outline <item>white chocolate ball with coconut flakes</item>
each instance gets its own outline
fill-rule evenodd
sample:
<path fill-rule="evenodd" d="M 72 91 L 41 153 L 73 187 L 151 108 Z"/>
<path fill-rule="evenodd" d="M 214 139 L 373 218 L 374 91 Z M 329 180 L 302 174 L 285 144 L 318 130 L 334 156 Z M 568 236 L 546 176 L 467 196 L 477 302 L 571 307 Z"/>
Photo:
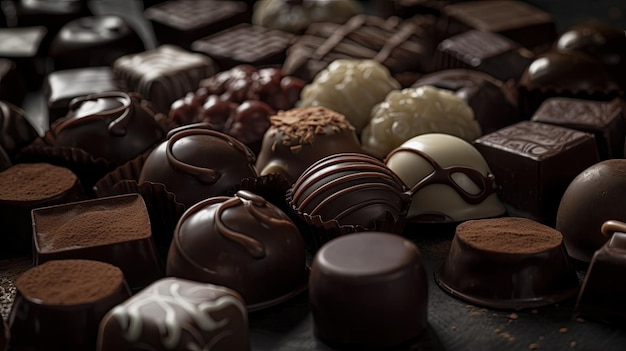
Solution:
<path fill-rule="evenodd" d="M 361 141 L 364 151 L 382 159 L 391 151 L 413 137 L 428 133 L 441 133 L 456 136 L 470 143 L 482 135 L 481 127 L 475 119 L 472 108 L 461 98 L 450 91 L 429 86 L 392 91 L 387 96 L 385 101 L 375 106 L 371 111 L 371 119 L 368 125 L 362 130 Z"/>
<path fill-rule="evenodd" d="M 369 121 L 371 109 L 377 104 L 383 101 L 389 92 L 400 88 L 400 84 L 391 76 L 387 68 L 374 60 L 346 60 L 342 59 L 333 61 L 329 66 L 318 74 L 312 83 L 305 86 L 300 95 L 300 100 L 297 104 L 298 107 L 322 106 L 344 115 L 355 128 L 358 134 L 363 128 Z"/>

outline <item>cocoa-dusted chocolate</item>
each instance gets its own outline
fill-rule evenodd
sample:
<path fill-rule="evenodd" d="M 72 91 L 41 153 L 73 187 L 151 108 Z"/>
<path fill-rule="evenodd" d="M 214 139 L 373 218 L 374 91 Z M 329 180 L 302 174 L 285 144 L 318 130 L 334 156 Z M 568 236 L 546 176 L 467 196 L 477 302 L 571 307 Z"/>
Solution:
<path fill-rule="evenodd" d="M 175 230 L 167 261 L 166 274 L 170 276 L 226 286 L 241 294 L 249 311 L 270 307 L 286 300 L 303 291 L 306 286 L 305 255 L 304 245 L 298 229 L 285 213 L 261 197 L 248 191 L 239 190 L 232 198 L 223 196 L 210 198 L 195 205 L 182 216 Z"/>
<path fill-rule="evenodd" d="M 455 297 L 471 303 L 491 308 L 515 310 L 533 308 L 554 304 L 569 299 L 578 293 L 579 281 L 574 268 L 567 255 L 561 233 L 555 229 L 526 218 L 512 217 L 472 220 L 460 224 L 457 228 L 451 244 L 449 253 L 444 263 L 435 273 L 435 279 L 440 288 Z"/>
<path fill-rule="evenodd" d="M 428 278 L 418 248 L 411 242 L 399 236 L 380 232 L 364 232 L 344 236 L 328 242 L 317 253 L 313 261 L 309 281 L 309 300 L 317 335 L 326 342 L 334 346 L 353 349 L 385 349 L 397 346 L 419 336 L 427 328 Z"/>
<path fill-rule="evenodd" d="M 0 146 L 6 153 L 9 158 L 13 160 L 20 150 L 36 139 L 39 135 L 37 130 L 26 115 L 24 110 L 9 102 L 0 100 Z"/>
<path fill-rule="evenodd" d="M 521 121 L 517 90 L 516 86 L 509 82 L 505 83 L 485 73 L 467 69 L 448 69 L 426 74 L 413 83 L 412 87 L 418 87 L 426 85 L 431 85 L 441 89 L 450 90 L 467 102 L 474 112 L 474 117 L 481 127 L 483 133 L 486 134 L 515 123 Z"/>
<path fill-rule="evenodd" d="M 604 161 L 591 165 L 579 173 L 569 184 L 560 202 L 556 219 L 556 228 L 563 233 L 565 243 L 569 255 L 580 261 L 589 262 L 595 251 L 600 249 L 610 238 L 602 234 L 601 229 L 603 223 L 608 220 L 626 221 L 626 214 L 623 210 L 626 205 L 626 159 L 614 159 Z"/>
<path fill-rule="evenodd" d="M 593 135 L 566 128 L 530 121 L 523 121 L 483 136 L 472 143 L 486 160 L 497 181 L 500 199 L 525 216 L 529 216 L 545 224 L 553 225 L 562 196 L 571 181 L 583 170 L 599 161 L 597 150 Z"/>
<path fill-rule="evenodd" d="M 112 308 L 130 297 L 130 293 L 126 287 L 122 270 L 112 265 L 98 261 L 84 260 L 56 260 L 31 268 L 19 276 L 15 283 L 17 294 L 12 306 L 8 321 L 11 333 L 10 347 L 14 350 L 95 350 L 99 324 L 104 315 Z"/>
<path fill-rule="evenodd" d="M 195 90 L 202 79 L 209 77 L 217 72 L 217 68 L 212 60 L 205 55 L 193 53 L 174 45 L 160 45 L 154 49 L 138 53 L 125 55 L 114 61 L 112 67 L 115 74 L 127 83 L 128 90 L 140 93 L 153 104 L 157 111 L 167 114 L 172 103 L 189 92 Z"/>
<path fill-rule="evenodd" d="M 193 124 L 175 129 L 169 132 L 167 139 L 150 152 L 142 167 L 138 180 L 139 184 L 146 182 L 159 183 L 164 185 L 167 190 L 175 195 L 175 200 L 188 208 L 198 202 L 214 196 L 226 195 L 245 178 L 254 178 L 258 176 L 255 166 L 256 159 L 254 153 L 244 144 L 233 137 L 221 132 L 211 130 L 209 126 Z"/>
<path fill-rule="evenodd" d="M 79 97 L 71 101 L 68 114 L 51 125 L 49 130 L 44 137 L 45 142 L 51 146 L 78 148 L 97 158 L 101 158 L 115 165 L 120 165 L 146 151 L 165 138 L 165 131 L 156 120 L 156 114 L 150 105 L 138 93 L 128 93 L 116 91 L 99 93 Z"/>
<path fill-rule="evenodd" d="M 137 291 L 163 276 L 163 263 L 158 256 L 151 232 L 150 221 L 144 200 L 137 194 L 128 194 L 34 209 L 32 213 L 32 222 L 34 245 L 33 260 L 36 265 L 53 260 L 68 259 L 87 259 L 110 263 L 121 269 L 131 290 Z"/>
<path fill-rule="evenodd" d="M 170 277 L 158 281 L 111 309 L 102 320 L 98 334 L 97 351 L 144 350 L 148 347 L 153 350 L 198 350 L 209 349 L 217 351 L 246 351 L 250 349 L 249 340 L 248 319 L 244 301 L 238 293 L 225 287 Z"/>
<path fill-rule="evenodd" d="M 532 121 L 546 123 L 578 130 L 584 132 L 594 134 L 600 159 L 623 158 L 626 127 L 624 119 L 625 117 L 621 101 L 617 98 L 609 102 L 556 97 L 545 100 L 532 117 Z"/>
<path fill-rule="evenodd" d="M 342 152 L 361 152 L 361 147 L 353 127 L 347 120 L 345 116 L 323 107 L 309 107 L 305 108 L 296 108 L 286 111 L 280 111 L 275 115 L 270 117 L 270 126 L 264 136 L 261 148 L 256 162 L 256 166 L 260 175 L 275 173 L 282 174 L 291 183 L 295 181 L 305 169 L 315 162 L 329 155 Z"/>
<path fill-rule="evenodd" d="M 0 172 L 0 225 L 3 229 L 0 239 L 0 256 L 10 256 L 31 255 L 33 242 L 31 211 L 36 208 L 48 206 L 85 199 L 85 193 L 76 175 L 68 169 L 45 163 L 20 163 Z"/>

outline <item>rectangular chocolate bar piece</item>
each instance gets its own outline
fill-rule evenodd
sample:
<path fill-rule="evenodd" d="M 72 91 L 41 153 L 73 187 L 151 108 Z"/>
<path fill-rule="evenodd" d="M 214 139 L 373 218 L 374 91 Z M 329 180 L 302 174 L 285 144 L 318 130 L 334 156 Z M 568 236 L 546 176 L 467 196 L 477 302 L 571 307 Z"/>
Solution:
<path fill-rule="evenodd" d="M 524 121 L 483 136 L 474 141 L 474 145 L 486 160 L 495 177 L 499 190 L 499 198 L 515 209 L 515 215 L 527 216 L 548 225 L 554 225 L 559 204 L 562 196 L 570 182 L 582 171 L 599 161 L 594 135 L 566 128 L 530 121 Z"/>
<path fill-rule="evenodd" d="M 532 121 L 556 125 L 594 134 L 599 154 L 601 160 L 624 157 L 626 123 L 622 105 L 618 99 L 608 102 L 555 97 L 545 100 L 532 117 Z"/>

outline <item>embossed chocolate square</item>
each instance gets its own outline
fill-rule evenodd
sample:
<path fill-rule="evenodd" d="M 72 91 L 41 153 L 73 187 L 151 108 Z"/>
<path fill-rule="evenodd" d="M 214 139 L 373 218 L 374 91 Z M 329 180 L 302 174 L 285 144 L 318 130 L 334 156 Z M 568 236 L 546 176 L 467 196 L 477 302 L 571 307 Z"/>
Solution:
<path fill-rule="evenodd" d="M 477 70 L 488 74 L 503 81 L 511 79 L 519 80 L 534 56 L 532 52 L 522 47 L 517 43 L 499 34 L 476 30 L 469 31 L 456 35 L 444 40 L 438 45 L 435 55 L 435 63 L 439 69 L 461 68 Z"/>
<path fill-rule="evenodd" d="M 626 125 L 623 107 L 618 98 L 609 102 L 584 100 L 560 97 L 546 99 L 532 117 L 532 121 L 546 123 L 578 130 L 584 132 L 594 134 L 599 154 L 601 160 L 624 157 Z"/>
<path fill-rule="evenodd" d="M 474 141 L 474 145 L 484 157 L 493 173 L 499 186 L 499 198 L 511 206 L 515 215 L 528 217 L 553 226 L 561 198 L 570 182 L 582 171 L 599 161 L 594 135 L 570 129 L 531 121 L 523 121 L 483 136 Z"/>

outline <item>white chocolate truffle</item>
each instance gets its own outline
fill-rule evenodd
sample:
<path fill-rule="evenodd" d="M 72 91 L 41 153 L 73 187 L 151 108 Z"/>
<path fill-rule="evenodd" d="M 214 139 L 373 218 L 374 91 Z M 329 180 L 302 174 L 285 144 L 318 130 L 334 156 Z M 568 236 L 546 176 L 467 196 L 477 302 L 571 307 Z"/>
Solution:
<path fill-rule="evenodd" d="M 285 0 L 259 0 L 254 4 L 252 19 L 253 24 L 292 33 L 300 33 L 305 30 L 311 23 L 328 22 L 341 24 L 347 22 L 350 18 L 363 12 L 363 9 L 359 3 L 353 0 L 307 0 L 299 4 Z"/>
<path fill-rule="evenodd" d="M 471 142 L 482 135 L 480 126 L 475 119 L 472 108 L 461 98 L 450 91 L 429 86 L 393 91 L 387 95 L 386 99 L 372 109 L 369 124 L 362 130 L 361 141 L 364 151 L 383 159 L 389 152 L 414 136 L 429 133 L 442 133 L 456 136 Z"/>
<path fill-rule="evenodd" d="M 391 76 L 387 68 L 374 60 L 346 60 L 342 59 L 333 61 L 329 66 L 318 74 L 312 83 L 305 86 L 300 95 L 300 101 L 296 104 L 299 107 L 322 106 L 344 115 L 355 128 L 358 134 L 363 128 L 369 121 L 371 109 L 377 104 L 383 101 L 389 92 L 400 88 L 400 84 Z"/>
<path fill-rule="evenodd" d="M 506 210 L 497 197 L 495 179 L 482 155 L 469 143 L 452 135 L 436 133 L 430 133 L 413 137 L 391 152 L 385 161 L 387 167 L 395 172 L 411 190 L 412 200 L 407 218 L 420 222 L 459 222 L 472 219 L 490 218 L 503 215 Z"/>

